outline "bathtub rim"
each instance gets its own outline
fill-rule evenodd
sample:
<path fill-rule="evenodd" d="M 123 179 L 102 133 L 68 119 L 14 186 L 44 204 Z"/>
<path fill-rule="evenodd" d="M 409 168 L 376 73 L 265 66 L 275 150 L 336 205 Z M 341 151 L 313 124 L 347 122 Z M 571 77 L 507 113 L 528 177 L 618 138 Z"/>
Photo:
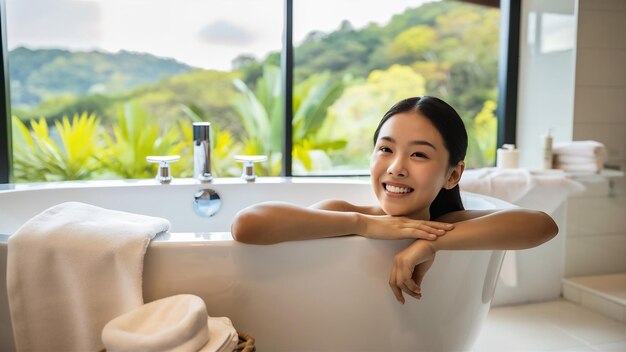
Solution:
<path fill-rule="evenodd" d="M 187 185 L 205 186 L 216 185 L 243 185 L 266 184 L 286 184 L 284 183 L 297 184 L 317 183 L 324 184 L 370 184 L 369 176 L 339 176 L 335 177 L 331 176 L 316 177 L 308 176 L 293 176 L 285 177 L 281 176 L 279 177 L 259 177 L 253 182 L 247 182 L 238 177 L 219 178 L 215 178 L 210 182 L 201 182 L 192 178 L 176 178 L 169 184 L 161 184 L 155 179 L 129 179 L 107 180 L 87 180 L 83 181 L 79 180 L 65 181 L 23 183 L 8 183 L 0 184 L 0 196 L 4 193 L 22 191 L 47 190 L 57 190 L 81 188 L 133 187 L 141 186 L 148 187 L 171 187 Z"/>
<path fill-rule="evenodd" d="M 161 184 L 155 179 L 94 180 L 26 183 L 16 183 L 0 184 L 0 197 L 7 193 L 30 192 L 43 190 L 52 191 L 61 191 L 69 189 L 97 189 L 134 187 L 147 188 L 176 187 L 180 186 L 185 187 L 197 186 L 202 187 L 229 185 L 251 185 L 310 184 L 347 184 L 370 185 L 369 177 L 357 176 L 325 177 L 291 177 L 259 177 L 256 182 L 247 182 L 239 178 L 216 178 L 211 182 L 203 182 L 190 178 L 181 178 L 175 179 L 169 184 Z M 226 242 L 235 241 L 229 232 L 219 231 L 207 232 L 169 232 L 155 236 L 150 242 L 156 245 L 167 243 L 174 243 L 193 244 Z M 518 208 L 515 205 L 493 197 L 461 190 L 461 197 L 475 197 L 486 200 L 495 209 L 505 209 Z M 0 233 L 0 244 L 7 244 L 12 234 Z"/>

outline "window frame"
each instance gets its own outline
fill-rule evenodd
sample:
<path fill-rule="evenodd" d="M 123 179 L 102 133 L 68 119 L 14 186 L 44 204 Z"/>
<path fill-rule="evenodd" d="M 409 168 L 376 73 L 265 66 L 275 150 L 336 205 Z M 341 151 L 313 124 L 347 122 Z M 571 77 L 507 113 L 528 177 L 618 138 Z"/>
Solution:
<path fill-rule="evenodd" d="M 507 143 L 515 144 L 516 140 L 518 75 L 519 69 L 519 47 L 521 12 L 521 0 L 500 0 L 500 43 L 498 71 L 498 85 L 499 89 L 497 114 L 498 126 L 497 146 Z M 281 54 L 281 76 L 283 91 L 283 106 L 284 126 L 282 138 L 282 150 L 283 158 L 281 170 L 281 176 L 287 177 L 292 176 L 292 153 L 293 141 L 292 130 L 293 108 L 293 73 L 294 69 L 293 50 L 293 0 L 284 0 L 284 19 L 283 42 Z M 0 39 L 1 43 L 0 58 L 0 110 L 4 116 L 0 120 L 0 184 L 11 183 L 13 179 L 12 168 L 12 138 L 10 94 L 10 80 L 8 68 L 8 58 L 6 24 L 6 0 L 0 0 Z M 297 177 L 315 177 L 307 175 Z"/>
<path fill-rule="evenodd" d="M 10 81 L 8 73 L 8 57 L 6 27 L 6 5 L 5 0 L 0 0 L 0 39 L 1 43 L 0 58 L 1 65 L 0 70 L 0 112 L 3 116 L 0 120 L 0 183 L 10 183 L 12 180 L 12 140 L 11 117 L 10 94 L 9 88 L 10 86 Z"/>

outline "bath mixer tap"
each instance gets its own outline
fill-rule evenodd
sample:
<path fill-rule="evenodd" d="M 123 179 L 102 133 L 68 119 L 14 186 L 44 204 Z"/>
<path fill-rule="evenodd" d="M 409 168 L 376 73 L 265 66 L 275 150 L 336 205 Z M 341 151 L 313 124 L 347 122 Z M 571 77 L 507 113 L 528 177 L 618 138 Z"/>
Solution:
<path fill-rule="evenodd" d="M 171 156 L 147 156 L 146 160 L 151 163 L 159 163 L 157 174 L 155 178 L 162 184 L 169 184 L 173 179 L 171 172 L 169 163 L 178 161 L 180 157 L 179 155 L 175 155 Z"/>
<path fill-rule="evenodd" d="M 254 172 L 254 163 L 258 162 L 262 162 L 267 160 L 267 156 L 263 155 L 235 155 L 235 160 L 239 162 L 243 163 L 243 168 L 241 177 L 244 181 L 249 182 L 253 182 L 256 180 L 256 176 Z"/>
<path fill-rule="evenodd" d="M 211 152 L 210 129 L 210 122 L 193 122 L 193 141 L 194 163 L 194 177 L 202 182 L 209 182 L 213 179 L 211 172 Z"/>

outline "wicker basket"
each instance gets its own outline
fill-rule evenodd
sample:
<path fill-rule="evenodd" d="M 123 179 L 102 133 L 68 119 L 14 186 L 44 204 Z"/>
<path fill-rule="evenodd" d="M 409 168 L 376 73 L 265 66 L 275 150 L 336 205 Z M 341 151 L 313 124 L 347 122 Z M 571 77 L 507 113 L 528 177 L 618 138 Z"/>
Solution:
<path fill-rule="evenodd" d="M 256 351 L 255 345 L 255 339 L 249 335 L 241 332 L 238 332 L 239 340 L 239 342 L 235 350 L 235 352 L 252 352 Z"/>

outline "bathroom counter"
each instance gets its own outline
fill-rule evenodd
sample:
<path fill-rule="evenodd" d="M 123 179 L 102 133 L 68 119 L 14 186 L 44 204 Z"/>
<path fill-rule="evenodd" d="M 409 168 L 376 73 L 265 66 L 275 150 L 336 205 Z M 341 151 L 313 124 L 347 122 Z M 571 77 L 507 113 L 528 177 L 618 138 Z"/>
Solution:
<path fill-rule="evenodd" d="M 624 172 L 620 170 L 610 169 L 605 169 L 598 173 L 569 172 L 565 174 L 576 179 L 598 178 L 607 179 L 624 177 Z"/>
<path fill-rule="evenodd" d="M 554 212 L 570 195 L 581 192 L 585 189 L 584 185 L 576 180 L 569 174 L 561 170 L 542 170 L 512 169 L 483 168 L 479 169 L 465 170 L 459 187 L 464 191 L 486 195 L 501 199 L 519 206 L 525 208 L 543 211 L 550 214 Z"/>

